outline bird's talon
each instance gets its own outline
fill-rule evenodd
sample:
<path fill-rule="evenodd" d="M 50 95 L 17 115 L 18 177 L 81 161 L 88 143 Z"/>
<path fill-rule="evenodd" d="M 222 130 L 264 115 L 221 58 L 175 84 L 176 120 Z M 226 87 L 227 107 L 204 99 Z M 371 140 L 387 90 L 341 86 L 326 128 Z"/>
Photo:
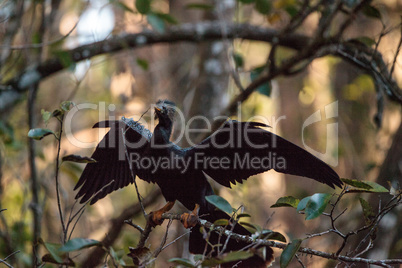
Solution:
<path fill-rule="evenodd" d="M 181 220 L 180 220 L 183 225 L 186 229 L 194 227 L 198 223 L 198 219 L 199 219 L 198 215 L 194 215 L 193 213 L 183 213 L 181 216 Z"/>
<path fill-rule="evenodd" d="M 165 206 L 160 209 L 156 211 L 152 211 L 152 212 L 148 214 L 148 218 L 147 220 L 152 227 L 155 227 L 162 224 L 164 220 L 162 217 L 163 213 L 167 212 L 174 206 L 175 202 L 173 201 L 169 201 Z"/>
<path fill-rule="evenodd" d="M 198 204 L 196 204 L 194 210 L 190 213 L 183 213 L 180 220 L 183 225 L 186 229 L 194 227 L 198 222 L 199 218 L 198 216 L 199 208 L 200 208 Z"/>
<path fill-rule="evenodd" d="M 158 212 L 160 211 L 157 211 L 149 213 L 148 217 L 148 221 L 151 226 L 154 227 L 155 227 L 162 224 L 164 220 L 162 217 L 162 213 Z"/>

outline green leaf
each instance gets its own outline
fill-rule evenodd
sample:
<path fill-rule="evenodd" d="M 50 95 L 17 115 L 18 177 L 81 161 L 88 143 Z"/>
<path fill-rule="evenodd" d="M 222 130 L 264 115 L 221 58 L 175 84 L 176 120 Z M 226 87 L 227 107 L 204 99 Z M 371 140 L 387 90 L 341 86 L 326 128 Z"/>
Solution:
<path fill-rule="evenodd" d="M 341 178 L 341 181 L 348 185 L 358 188 L 369 190 L 372 188 L 370 185 L 365 182 L 351 179 Z"/>
<path fill-rule="evenodd" d="M 215 195 L 211 195 L 205 197 L 208 202 L 212 204 L 219 209 L 229 214 L 233 213 L 233 209 L 231 205 L 223 198 L 219 196 Z"/>
<path fill-rule="evenodd" d="M 53 256 L 50 254 L 46 254 L 41 258 L 43 263 L 44 262 L 58 264 L 63 264 L 63 268 L 65 266 L 73 267 L 77 267 L 76 266 L 74 262 L 71 258 L 67 258 L 65 255 L 63 258 L 63 262 L 61 263 L 55 260 Z M 47 267 L 46 265 L 45 267 Z"/>
<path fill-rule="evenodd" d="M 257 88 L 257 91 L 261 94 L 265 95 L 269 97 L 271 93 L 272 89 L 272 88 L 270 80 L 269 82 L 265 83 Z M 261 74 L 265 69 L 266 66 L 264 65 L 257 67 L 250 72 L 250 77 L 251 81 L 258 79 Z"/>
<path fill-rule="evenodd" d="M 32 35 L 32 43 L 35 44 L 40 44 L 42 41 L 42 35 L 38 32 L 34 32 Z"/>
<path fill-rule="evenodd" d="M 375 40 L 371 38 L 366 36 L 361 36 L 363 37 L 359 37 L 349 40 L 352 41 L 356 42 L 366 45 L 368 47 L 370 47 L 376 44 L 376 41 Z"/>
<path fill-rule="evenodd" d="M 282 207 L 292 207 L 297 208 L 300 201 L 300 200 L 292 196 L 286 196 L 278 199 L 275 204 L 271 206 L 271 208 Z"/>
<path fill-rule="evenodd" d="M 1 121 L 0 119 L 0 136 L 2 140 L 5 144 L 10 145 L 14 147 L 16 145 L 15 140 L 14 130 L 12 126 L 7 122 Z"/>
<path fill-rule="evenodd" d="M 168 23 L 173 24 L 178 24 L 178 22 L 176 18 L 169 14 L 165 13 L 157 12 L 152 13 L 154 14 L 161 19 Z"/>
<path fill-rule="evenodd" d="M 59 59 L 61 64 L 62 64 L 64 68 L 68 68 L 70 67 L 75 68 L 76 63 L 74 61 L 71 54 L 70 53 L 66 51 L 59 50 L 54 52 L 53 52 L 55 56 Z"/>
<path fill-rule="evenodd" d="M 322 213 L 325 209 L 331 198 L 331 194 L 330 194 L 317 193 L 310 197 L 310 198 L 306 205 L 305 210 L 306 216 L 306 220 L 309 220 L 314 219 L 321 215 Z"/>
<path fill-rule="evenodd" d="M 172 262 L 177 264 L 182 265 L 186 267 L 195 267 L 191 261 L 187 259 L 183 258 L 172 258 L 168 260 L 168 262 Z"/>
<path fill-rule="evenodd" d="M 307 204 L 311 197 L 312 196 L 309 196 L 304 198 L 298 203 L 297 210 L 298 212 L 303 210 L 305 209 Z"/>
<path fill-rule="evenodd" d="M 225 226 L 229 225 L 229 220 L 227 219 L 219 219 L 213 222 L 215 223 L 212 223 L 216 226 Z"/>
<path fill-rule="evenodd" d="M 205 256 L 202 254 L 195 254 L 193 258 L 195 262 L 202 260 Z"/>
<path fill-rule="evenodd" d="M 261 73 L 265 70 L 266 66 L 267 65 L 262 65 L 257 67 L 256 67 L 251 71 L 250 75 L 250 79 L 253 81 L 257 79 Z"/>
<path fill-rule="evenodd" d="M 221 263 L 224 263 L 238 261 L 247 259 L 253 256 L 253 253 L 246 251 L 233 251 L 223 255 L 223 259 L 222 259 Z"/>
<path fill-rule="evenodd" d="M 280 267 L 282 268 L 286 268 L 289 264 L 297 252 L 300 247 L 302 240 L 300 239 L 296 239 L 289 243 L 283 251 L 280 257 Z"/>
<path fill-rule="evenodd" d="M 153 13 L 151 13 L 147 15 L 147 19 L 148 23 L 152 26 L 153 29 L 160 33 L 166 32 L 165 31 L 165 21 L 155 14 Z"/>
<path fill-rule="evenodd" d="M 78 250 L 89 247 L 101 245 L 101 242 L 96 240 L 90 239 L 79 238 L 75 238 L 68 241 L 68 242 L 64 244 L 65 245 L 58 250 L 61 252 L 69 252 Z"/>
<path fill-rule="evenodd" d="M 136 61 L 139 66 L 144 70 L 147 71 L 149 68 L 149 64 L 147 60 L 139 58 L 137 58 Z"/>
<path fill-rule="evenodd" d="M 244 60 L 242 55 L 238 53 L 233 53 L 234 63 L 235 61 L 236 68 L 242 68 L 244 65 Z"/>
<path fill-rule="evenodd" d="M 66 112 L 70 110 L 72 106 L 73 108 L 75 105 L 75 103 L 71 101 L 64 101 L 60 104 L 60 108 L 64 111 Z"/>
<path fill-rule="evenodd" d="M 285 7 L 285 11 L 292 17 L 297 16 L 295 15 L 299 14 L 299 11 L 297 7 L 295 6 L 297 5 L 290 5 Z"/>
<path fill-rule="evenodd" d="M 381 19 L 381 15 L 380 11 L 376 8 L 370 5 L 365 5 L 362 10 L 363 14 L 364 14 L 368 17 L 374 18 L 377 19 Z"/>
<path fill-rule="evenodd" d="M 389 191 L 389 190 L 382 186 L 374 182 L 368 181 L 364 181 L 365 184 L 367 184 L 372 187 L 372 188 L 368 190 L 369 192 L 380 193 L 388 193 Z"/>
<path fill-rule="evenodd" d="M 256 0 L 255 3 L 255 9 L 260 13 L 264 15 L 265 15 L 269 13 L 271 9 L 271 4 L 270 0 Z"/>
<path fill-rule="evenodd" d="M 374 182 L 366 181 L 361 181 L 345 179 L 340 179 L 347 184 L 355 187 L 348 190 L 347 193 L 365 192 L 374 193 L 388 193 L 389 191 L 384 187 Z"/>
<path fill-rule="evenodd" d="M 360 197 L 359 196 L 359 200 L 363 211 L 363 213 L 365 220 L 366 224 L 370 224 L 375 217 L 376 215 L 373 208 L 371 206 L 367 201 Z"/>
<path fill-rule="evenodd" d="M 273 231 L 268 229 L 264 229 L 263 231 L 262 229 L 261 235 L 258 237 L 262 239 L 275 240 L 280 241 L 286 243 L 287 241 L 285 237 L 285 236 L 278 232 Z"/>
<path fill-rule="evenodd" d="M 43 109 L 41 109 L 41 112 L 42 118 L 46 126 L 48 123 L 48 122 L 52 116 L 52 113 Z"/>
<path fill-rule="evenodd" d="M 36 140 L 40 140 L 47 136 L 52 134 L 56 137 L 55 133 L 52 130 L 43 128 L 37 128 L 29 130 L 28 134 L 28 138 L 29 137 Z"/>
<path fill-rule="evenodd" d="M 62 245 L 54 243 L 50 243 L 44 242 L 44 241 L 40 239 L 39 242 L 44 245 L 47 250 L 50 254 L 53 259 L 58 263 L 62 264 L 63 262 L 63 252 L 62 254 L 59 250 L 61 246 Z"/>
<path fill-rule="evenodd" d="M 70 154 L 71 155 L 67 155 L 62 158 L 62 161 L 66 161 L 80 163 L 93 163 L 98 162 L 95 159 L 88 157 L 78 155 Z"/>
<path fill-rule="evenodd" d="M 237 219 L 239 219 L 245 217 L 250 217 L 252 216 L 246 213 L 241 213 L 237 215 Z"/>
<path fill-rule="evenodd" d="M 209 10 L 213 9 L 214 6 L 209 4 L 201 3 L 190 3 L 185 6 L 187 10 L 188 9 L 198 9 Z"/>
<path fill-rule="evenodd" d="M 64 112 L 63 111 L 59 109 L 55 109 L 52 113 L 53 118 L 54 117 L 58 117 L 64 114 Z"/>
<path fill-rule="evenodd" d="M 272 87 L 270 81 L 264 84 L 259 87 L 258 88 L 257 90 L 259 93 L 268 97 L 270 97 L 272 91 Z"/>
<path fill-rule="evenodd" d="M 151 0 L 136 0 L 135 2 L 135 6 L 138 12 L 142 14 L 146 14 L 150 12 L 151 10 Z"/>
<path fill-rule="evenodd" d="M 172 16 L 169 14 L 156 12 L 152 12 L 147 14 L 147 19 L 148 23 L 152 26 L 153 29 L 160 33 L 166 32 L 165 31 L 166 27 L 166 23 L 175 24 L 177 24 L 178 23 L 176 19 Z"/>
<path fill-rule="evenodd" d="M 262 232 L 262 228 L 259 225 L 246 222 L 239 222 L 240 225 L 248 227 L 254 230 L 256 230 L 256 232 Z"/>
<path fill-rule="evenodd" d="M 118 257 L 116 252 L 110 245 L 109 249 L 109 253 L 112 258 L 116 261 L 119 261 L 120 258 Z"/>

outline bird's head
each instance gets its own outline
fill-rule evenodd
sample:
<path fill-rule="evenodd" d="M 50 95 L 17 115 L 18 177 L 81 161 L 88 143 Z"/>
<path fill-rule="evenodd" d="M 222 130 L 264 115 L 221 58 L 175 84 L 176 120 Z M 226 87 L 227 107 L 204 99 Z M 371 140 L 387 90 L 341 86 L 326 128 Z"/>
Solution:
<path fill-rule="evenodd" d="M 160 100 L 156 103 L 155 108 L 155 119 L 158 118 L 160 123 L 172 123 L 176 112 L 176 108 L 175 104 L 171 101 L 167 100 Z"/>

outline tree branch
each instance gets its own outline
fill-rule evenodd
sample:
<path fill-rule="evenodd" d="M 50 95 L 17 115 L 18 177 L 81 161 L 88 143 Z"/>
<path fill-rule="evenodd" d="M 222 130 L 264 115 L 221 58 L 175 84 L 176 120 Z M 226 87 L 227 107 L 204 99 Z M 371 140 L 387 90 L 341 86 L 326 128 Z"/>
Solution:
<path fill-rule="evenodd" d="M 103 248 L 107 249 L 112 246 L 118 237 L 122 230 L 124 225 L 124 221 L 133 217 L 141 213 L 142 209 L 140 204 L 137 203 L 126 208 L 119 216 L 115 218 L 110 221 L 110 226 L 106 234 L 105 238 L 101 242 L 104 248 L 98 247 L 94 248 L 88 255 L 86 259 L 82 262 L 82 267 L 95 267 L 102 263 L 103 257 L 106 253 Z M 144 207 L 148 206 L 155 202 L 161 194 L 159 189 L 153 191 L 145 197 L 142 201 Z"/>
<path fill-rule="evenodd" d="M 225 27 L 225 38 L 230 39 L 236 39 L 236 38 L 267 42 L 271 42 L 278 34 L 277 30 L 244 24 L 234 24 L 217 27 L 217 21 L 212 21 L 195 24 L 183 24 L 179 26 L 174 26 L 163 33 L 147 30 L 140 33 L 115 36 L 105 40 L 81 46 L 70 50 L 62 51 L 63 56 L 68 56 L 71 62 L 77 62 L 103 54 L 117 52 L 129 48 L 137 48 L 160 43 L 193 42 L 197 43 L 215 40 L 222 39 L 222 27 Z M 24 91 L 31 85 L 53 74 L 66 68 L 61 59 L 56 56 L 40 64 L 30 66 L 20 74 L 10 80 L 2 86 L 6 88 L 12 88 L 16 91 Z M 290 34 L 279 38 L 279 45 L 298 50 L 302 49 L 309 41 L 309 37 L 298 34 Z"/>
<path fill-rule="evenodd" d="M 373 264 L 383 266 L 395 264 L 402 264 L 402 259 L 398 259 L 376 260 L 364 258 L 356 257 L 352 257 L 334 254 L 320 251 L 309 248 L 304 247 L 300 247 L 298 252 L 302 253 L 316 256 L 324 258 L 352 263 L 356 263 Z M 231 238 L 240 241 L 251 244 L 255 244 L 268 246 L 283 249 L 289 244 L 274 241 L 270 240 L 260 239 L 256 239 L 246 235 L 240 235 L 230 231 L 220 226 L 215 226 L 211 223 L 205 220 L 200 219 L 199 223 L 206 228 L 211 229 L 219 234 L 223 234 L 226 236 L 231 236 Z M 165 219 L 176 220 L 180 220 L 181 216 L 169 213 L 164 213 L 161 217 Z"/>
<path fill-rule="evenodd" d="M 396 82 L 391 79 L 391 74 L 383 60 L 382 56 L 378 51 L 355 42 L 343 42 L 335 38 L 330 38 L 323 40 L 316 40 L 312 45 L 310 36 L 293 33 L 284 34 L 274 29 L 246 24 L 229 24 L 221 25 L 216 20 L 194 24 L 184 24 L 172 27 L 163 33 L 147 30 L 134 34 L 126 34 L 112 37 L 108 39 L 61 52 L 57 55 L 63 55 L 63 58 L 68 58 L 69 63 L 79 62 L 99 55 L 121 51 L 128 48 L 133 49 L 155 44 L 166 43 L 189 42 L 199 43 L 207 41 L 226 39 L 240 39 L 267 42 L 297 50 L 301 52 L 285 62 L 280 69 L 252 82 L 225 110 L 224 114 L 228 114 L 236 107 L 238 102 L 246 99 L 258 86 L 279 75 L 289 75 L 293 74 L 291 69 L 295 64 L 307 59 L 308 61 L 328 55 L 333 55 L 341 58 L 368 72 L 374 79 L 381 90 L 392 100 L 402 104 L 402 94 Z M 22 92 L 26 91 L 30 86 L 68 67 L 59 57 L 55 56 L 42 63 L 27 67 L 24 71 L 1 85 L 0 98 L 0 111 L 4 110 L 20 98 Z"/>

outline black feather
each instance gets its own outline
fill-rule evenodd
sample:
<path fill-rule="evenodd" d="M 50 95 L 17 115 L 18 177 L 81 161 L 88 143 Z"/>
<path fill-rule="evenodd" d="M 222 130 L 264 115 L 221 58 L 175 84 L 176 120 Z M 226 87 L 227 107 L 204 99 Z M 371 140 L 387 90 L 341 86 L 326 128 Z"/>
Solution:
<path fill-rule="evenodd" d="M 230 218 L 226 214 L 216 211 L 214 207 L 206 201 L 205 197 L 214 193 L 206 178 L 206 175 L 223 185 L 229 187 L 237 182 L 241 183 L 253 175 L 273 169 L 278 172 L 310 178 L 333 187 L 343 185 L 336 172 L 325 163 L 300 147 L 264 129 L 269 126 L 261 123 L 251 122 L 241 122 L 229 120 L 217 131 L 197 145 L 189 148 L 182 148 L 168 141 L 172 130 L 175 107 L 173 102 L 165 100 L 158 102 L 156 112 L 159 122 L 153 134 L 138 122 L 124 118 L 118 121 L 103 121 L 95 124 L 93 128 L 107 127 L 111 129 L 100 142 L 92 156 L 97 162 L 87 164 L 74 190 L 80 188 L 75 199 L 81 198 L 80 203 L 90 200 L 92 204 L 114 191 L 135 182 L 132 173 L 145 181 L 157 183 L 167 201 L 179 201 L 191 211 L 196 204 L 200 205 L 200 214 L 204 214 L 207 220 L 212 222 L 221 218 Z M 190 250 L 195 253 L 202 254 L 206 245 L 202 235 L 198 232 L 198 228 L 194 228 L 190 238 Z M 128 163 L 132 154 L 140 156 L 141 160 L 148 158 L 157 161 L 167 160 L 169 165 L 143 167 L 134 162 Z M 262 266 L 266 264 L 265 260 L 255 257 L 243 261 L 242 265 Z M 235 241 L 230 241 L 226 251 L 242 249 L 246 244 Z M 240 234 L 250 234 L 247 230 L 240 226 L 236 226 L 234 231 Z M 272 259 L 272 249 L 266 247 L 267 261 Z M 178 165 L 177 158 L 184 163 L 189 163 L 189 166 Z M 218 242 L 216 235 L 211 235 L 212 242 Z M 216 165 L 210 159 L 217 160 L 220 164 Z M 260 161 L 257 165 L 253 164 Z"/>

